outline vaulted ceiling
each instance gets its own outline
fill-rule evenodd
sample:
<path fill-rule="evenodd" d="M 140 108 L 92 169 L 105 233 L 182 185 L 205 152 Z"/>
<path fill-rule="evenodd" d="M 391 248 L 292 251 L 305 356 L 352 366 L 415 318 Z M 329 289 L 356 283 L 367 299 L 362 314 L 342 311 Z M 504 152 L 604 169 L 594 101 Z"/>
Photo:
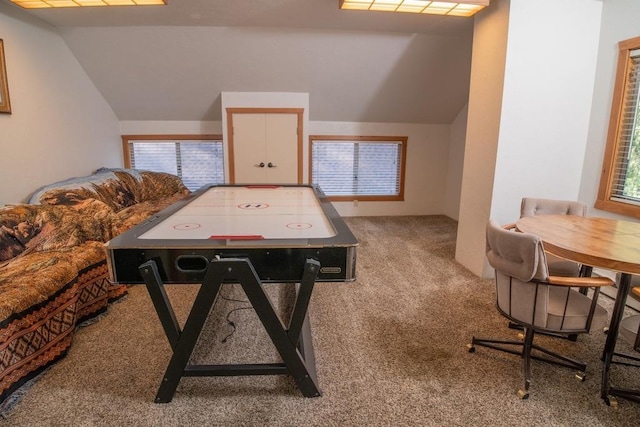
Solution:
<path fill-rule="evenodd" d="M 311 120 L 332 121 L 430 123 L 450 123 L 466 103 L 468 98 L 473 18 L 449 17 L 338 10 L 338 0 L 169 0 L 167 6 L 57 9 L 37 9 L 26 12 L 57 28 L 79 62 L 121 120 L 221 120 L 220 93 L 224 91 L 253 92 L 309 92 Z"/>

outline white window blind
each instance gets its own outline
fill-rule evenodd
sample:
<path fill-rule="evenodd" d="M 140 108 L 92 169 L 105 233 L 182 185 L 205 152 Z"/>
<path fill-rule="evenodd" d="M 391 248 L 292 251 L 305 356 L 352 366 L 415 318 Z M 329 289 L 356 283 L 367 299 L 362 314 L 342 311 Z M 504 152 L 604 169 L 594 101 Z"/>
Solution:
<path fill-rule="evenodd" d="M 205 185 L 224 183 L 223 141 L 199 140 L 128 140 L 129 158 L 131 168 L 169 173 L 179 176 L 187 188 L 193 191 Z"/>
<path fill-rule="evenodd" d="M 323 192 L 329 196 L 356 198 L 365 200 L 369 197 L 389 200 L 389 197 L 396 199 L 402 197 L 404 171 L 403 162 L 406 138 L 402 137 L 398 140 L 383 140 L 379 138 L 368 140 L 364 137 L 360 137 L 356 140 L 342 139 L 338 140 L 326 138 L 317 140 L 312 137 L 311 150 L 312 162 L 311 166 L 312 174 L 312 183 L 319 185 Z"/>
<path fill-rule="evenodd" d="M 640 111 L 639 107 L 640 93 L 640 48 L 630 52 L 630 56 L 627 68 L 626 82 L 622 102 L 618 132 L 618 140 L 615 159 L 614 173 L 611 190 L 611 199 L 622 201 L 627 203 L 640 204 Z"/>

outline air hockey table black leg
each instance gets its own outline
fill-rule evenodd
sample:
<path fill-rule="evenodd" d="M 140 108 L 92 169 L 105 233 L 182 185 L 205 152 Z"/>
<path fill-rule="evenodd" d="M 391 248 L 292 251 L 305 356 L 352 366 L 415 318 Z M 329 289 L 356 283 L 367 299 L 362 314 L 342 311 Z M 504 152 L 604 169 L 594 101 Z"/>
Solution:
<path fill-rule="evenodd" d="M 257 275 L 250 262 L 245 259 L 243 264 L 238 264 L 234 276 L 241 285 L 282 359 L 290 374 L 305 397 L 316 397 L 321 395 L 316 375 L 314 359 L 312 350 L 310 332 L 308 328 L 308 305 L 320 264 L 314 260 L 308 259 L 305 264 L 305 268 L 295 302 L 289 329 L 285 327 L 278 316 Z M 306 331 L 308 338 L 303 340 L 307 350 L 307 355 L 299 351 L 298 344 L 306 319 Z M 224 262 L 223 259 L 215 262 Z"/>
<path fill-rule="evenodd" d="M 151 270 L 147 264 L 155 262 L 150 261 L 140 266 L 140 270 L 148 288 L 155 307 L 173 350 L 173 354 L 167 367 L 154 401 L 158 403 L 167 403 L 171 401 L 184 372 L 211 309 L 219 292 L 224 276 L 220 275 L 213 275 L 208 271 L 195 299 L 183 329 L 180 331 L 174 312 L 164 291 L 164 287 L 157 272 L 157 268 Z"/>
<path fill-rule="evenodd" d="M 149 261 L 141 265 L 139 269 L 144 280 L 157 313 L 173 352 L 155 399 L 155 403 L 167 403 L 171 401 L 182 376 L 247 375 L 263 375 L 287 373 L 293 377 L 304 397 L 315 397 L 320 396 L 315 365 L 308 311 L 308 307 L 313 289 L 320 267 L 320 263 L 309 258 L 305 263 L 303 276 L 297 288 L 293 311 L 287 328 L 283 325 L 274 308 L 249 260 L 245 259 L 222 259 L 211 261 L 184 326 L 181 330 L 164 288 L 157 266 L 154 261 Z M 214 305 L 222 284 L 228 282 L 239 283 L 242 287 L 283 361 L 283 364 L 225 365 L 187 365 L 211 309 Z"/>

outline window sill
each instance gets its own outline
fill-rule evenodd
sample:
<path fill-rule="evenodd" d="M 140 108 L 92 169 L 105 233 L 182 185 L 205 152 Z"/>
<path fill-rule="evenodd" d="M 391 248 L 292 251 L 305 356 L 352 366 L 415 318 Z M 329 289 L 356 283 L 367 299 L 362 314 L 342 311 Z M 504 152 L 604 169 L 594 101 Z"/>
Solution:
<path fill-rule="evenodd" d="M 638 206 L 622 202 L 618 202 L 609 200 L 596 200 L 594 207 L 598 209 L 613 213 L 640 219 L 640 206 Z"/>

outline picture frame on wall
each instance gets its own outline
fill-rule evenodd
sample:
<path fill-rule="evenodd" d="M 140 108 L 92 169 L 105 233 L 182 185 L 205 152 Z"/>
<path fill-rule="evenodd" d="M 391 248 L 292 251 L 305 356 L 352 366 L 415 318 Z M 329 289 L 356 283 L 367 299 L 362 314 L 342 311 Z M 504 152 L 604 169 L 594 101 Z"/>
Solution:
<path fill-rule="evenodd" d="M 11 113 L 11 108 L 9 96 L 8 83 L 7 78 L 5 58 L 4 51 L 4 44 L 2 39 L 0 39 L 0 113 Z"/>

